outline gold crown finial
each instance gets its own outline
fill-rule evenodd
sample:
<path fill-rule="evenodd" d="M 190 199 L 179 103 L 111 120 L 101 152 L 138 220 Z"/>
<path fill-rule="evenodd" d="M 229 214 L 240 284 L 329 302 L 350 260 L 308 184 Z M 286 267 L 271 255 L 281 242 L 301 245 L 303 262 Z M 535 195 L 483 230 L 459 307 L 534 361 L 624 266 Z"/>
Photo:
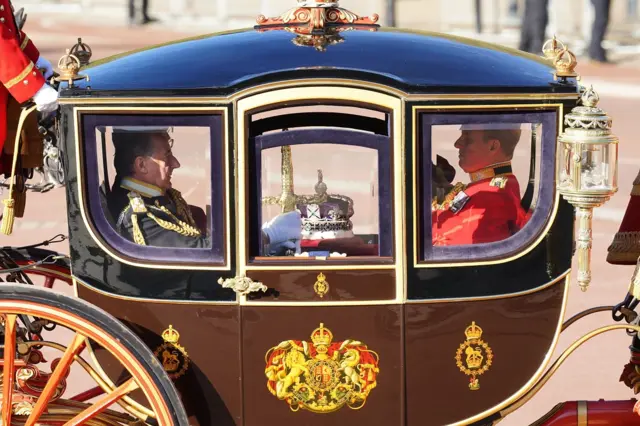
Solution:
<path fill-rule="evenodd" d="M 578 75 L 575 71 L 577 64 L 577 60 L 575 55 L 569 50 L 565 46 L 557 55 L 554 60 L 554 65 L 556 69 L 556 76 L 561 77 L 575 77 Z"/>
<path fill-rule="evenodd" d="M 472 321 L 472 324 L 465 329 L 465 334 L 467 338 L 467 340 L 475 340 L 480 339 L 481 336 L 483 332 L 482 328 L 476 325 L 475 321 Z"/>
<path fill-rule="evenodd" d="M 60 75 L 53 80 L 60 82 L 63 81 L 67 81 L 70 87 L 73 87 L 73 81 L 83 79 L 89 80 L 90 77 L 79 74 L 78 73 L 82 65 L 78 57 L 73 54 L 70 49 L 66 49 L 66 54 L 59 59 L 58 64 L 58 68 Z"/>
<path fill-rule="evenodd" d="M 176 344 L 179 340 L 180 336 L 179 332 L 172 327 L 172 325 L 169 325 L 169 327 L 163 331 L 162 336 L 163 340 L 168 343 L 172 344 Z"/>
<path fill-rule="evenodd" d="M 542 47 L 542 51 L 545 58 L 549 60 L 554 61 L 557 56 L 562 50 L 567 47 L 561 41 L 557 40 L 555 34 L 552 39 L 546 41 Z"/>
<path fill-rule="evenodd" d="M 320 326 L 313 331 L 311 335 L 311 339 L 315 347 L 322 346 L 326 347 L 330 345 L 333 338 L 333 336 L 330 330 L 324 327 L 324 323 L 320 323 Z"/>
<path fill-rule="evenodd" d="M 72 54 L 70 49 L 66 49 L 66 54 L 59 59 L 58 63 L 58 67 L 60 74 L 64 79 L 68 79 L 77 76 L 77 71 L 80 69 L 81 65 L 79 60 L 76 56 Z"/>
<path fill-rule="evenodd" d="M 70 53 L 76 57 L 77 57 L 80 63 L 81 67 L 89 64 L 92 55 L 92 51 L 89 45 L 81 41 L 83 39 L 79 37 L 77 43 L 71 48 Z"/>

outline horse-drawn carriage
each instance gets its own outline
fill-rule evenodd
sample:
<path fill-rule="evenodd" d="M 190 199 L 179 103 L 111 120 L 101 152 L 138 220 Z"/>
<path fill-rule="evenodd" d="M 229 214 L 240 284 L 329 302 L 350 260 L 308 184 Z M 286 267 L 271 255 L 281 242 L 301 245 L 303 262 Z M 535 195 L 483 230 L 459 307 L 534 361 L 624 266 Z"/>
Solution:
<path fill-rule="evenodd" d="M 611 132 L 611 119 L 597 107 L 597 93 L 578 84 L 573 53 L 555 39 L 545 45 L 544 58 L 453 36 L 379 27 L 376 16 L 362 17 L 339 7 L 337 1 L 298 1 L 298 5 L 278 18 L 259 16 L 255 28 L 197 37 L 89 63 L 85 46 L 79 45 L 60 62 L 60 108 L 55 126 L 64 162 L 68 210 L 70 258 L 37 247 L 3 248 L 1 262 L 9 282 L 0 287 L 4 342 L 2 394 L 2 424 L 314 425 L 344 423 L 387 425 L 494 424 L 529 400 L 578 346 L 598 334 L 615 329 L 637 330 L 635 288 L 618 307 L 595 308 L 564 321 L 573 252 L 579 255 L 578 282 L 586 290 L 590 280 L 591 211 L 617 191 L 617 141 Z M 537 424 L 628 424 L 638 421 L 631 401 L 560 403 Z M 576 319 L 601 310 L 612 310 L 617 322 L 582 337 L 550 365 L 559 334 Z M 58 279 L 73 285 L 77 298 L 60 296 L 52 282 Z M 28 284 L 31 273 L 45 274 L 47 290 Z M 632 360 L 626 378 L 632 388 L 639 378 Z M 84 382 L 68 372 L 71 364 L 86 372 Z M 632 243 L 612 249 L 628 259 Z M 141 177 L 155 167 L 155 181 Z M 149 153 L 137 143 L 150 140 Z M 574 208 L 578 222 L 574 245 Z"/>

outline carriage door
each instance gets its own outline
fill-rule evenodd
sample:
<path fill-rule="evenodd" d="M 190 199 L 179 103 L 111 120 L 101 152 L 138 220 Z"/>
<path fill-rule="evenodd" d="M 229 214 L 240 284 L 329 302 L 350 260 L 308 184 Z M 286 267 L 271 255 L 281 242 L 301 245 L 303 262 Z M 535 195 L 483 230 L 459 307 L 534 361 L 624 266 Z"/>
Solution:
<path fill-rule="evenodd" d="M 239 158 L 242 174 L 240 178 L 239 209 L 246 213 L 240 234 L 240 258 L 248 294 L 241 299 L 243 384 L 245 425 L 286 424 L 292 421 L 307 425 L 350 422 L 361 424 L 398 424 L 401 420 L 401 306 L 399 302 L 402 274 L 398 272 L 393 196 L 394 168 L 389 113 L 356 107 L 314 105 L 285 108 L 247 115 L 249 133 Z"/>

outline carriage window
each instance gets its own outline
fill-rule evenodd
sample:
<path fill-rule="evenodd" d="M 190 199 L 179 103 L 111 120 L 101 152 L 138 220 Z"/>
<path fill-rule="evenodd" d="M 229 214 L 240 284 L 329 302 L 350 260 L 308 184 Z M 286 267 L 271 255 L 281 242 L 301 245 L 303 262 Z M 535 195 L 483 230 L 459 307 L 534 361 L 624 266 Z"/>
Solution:
<path fill-rule="evenodd" d="M 553 203 L 553 162 L 542 162 L 541 158 L 553 158 L 553 143 L 544 143 L 545 140 L 555 140 L 556 130 L 553 113 L 542 113 L 465 115 L 459 114 L 426 114 L 422 116 L 423 136 L 420 160 L 421 177 L 418 184 L 421 202 L 423 260 L 461 260 L 501 256 L 526 244 L 539 233 L 545 223 Z M 546 185 L 541 184 L 541 178 L 548 180 Z"/>
<path fill-rule="evenodd" d="M 87 161 L 95 164 L 95 169 L 89 164 L 88 170 L 98 170 L 92 177 L 96 190 L 89 200 L 92 217 L 101 234 L 116 250 L 143 260 L 156 260 L 223 261 L 223 247 L 222 234 L 224 205 L 223 188 L 224 176 L 220 173 L 224 169 L 220 121 L 218 117 L 182 116 L 178 117 L 158 116 L 118 116 L 96 115 L 84 117 Z M 219 170 L 218 176 L 212 176 L 212 170 Z M 218 164 L 211 168 L 212 161 Z"/>
<path fill-rule="evenodd" d="M 392 256 L 392 243 L 390 142 L 388 136 L 359 130 L 319 127 L 308 128 L 282 129 L 253 137 L 250 141 L 250 157 L 254 167 L 248 177 L 253 192 L 251 196 L 259 213 L 251 225 L 251 257 L 259 261 L 278 260 L 325 260 L 347 261 L 352 258 L 366 259 Z"/>

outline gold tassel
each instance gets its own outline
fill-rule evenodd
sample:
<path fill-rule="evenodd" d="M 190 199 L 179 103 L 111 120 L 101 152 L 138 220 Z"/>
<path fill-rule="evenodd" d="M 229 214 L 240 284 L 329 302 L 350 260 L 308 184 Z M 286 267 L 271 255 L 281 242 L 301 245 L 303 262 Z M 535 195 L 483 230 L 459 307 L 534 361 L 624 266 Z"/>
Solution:
<path fill-rule="evenodd" d="M 12 233 L 14 221 L 14 207 L 15 201 L 12 199 L 6 199 L 2 201 L 4 205 L 2 220 L 2 223 L 0 228 L 0 232 L 6 235 L 10 235 Z"/>
<path fill-rule="evenodd" d="M 11 178 L 12 178 L 9 189 L 9 199 L 3 200 L 4 207 L 3 211 L 2 222 L 0 228 L 0 232 L 6 235 L 12 235 L 13 227 L 15 216 L 15 206 L 16 202 L 14 198 L 14 186 L 16 171 L 17 161 L 20 154 L 20 147 L 21 131 L 25 120 L 32 111 L 36 109 L 35 105 L 28 108 L 23 108 L 20 115 L 14 143 L 14 150 L 12 164 Z"/>

